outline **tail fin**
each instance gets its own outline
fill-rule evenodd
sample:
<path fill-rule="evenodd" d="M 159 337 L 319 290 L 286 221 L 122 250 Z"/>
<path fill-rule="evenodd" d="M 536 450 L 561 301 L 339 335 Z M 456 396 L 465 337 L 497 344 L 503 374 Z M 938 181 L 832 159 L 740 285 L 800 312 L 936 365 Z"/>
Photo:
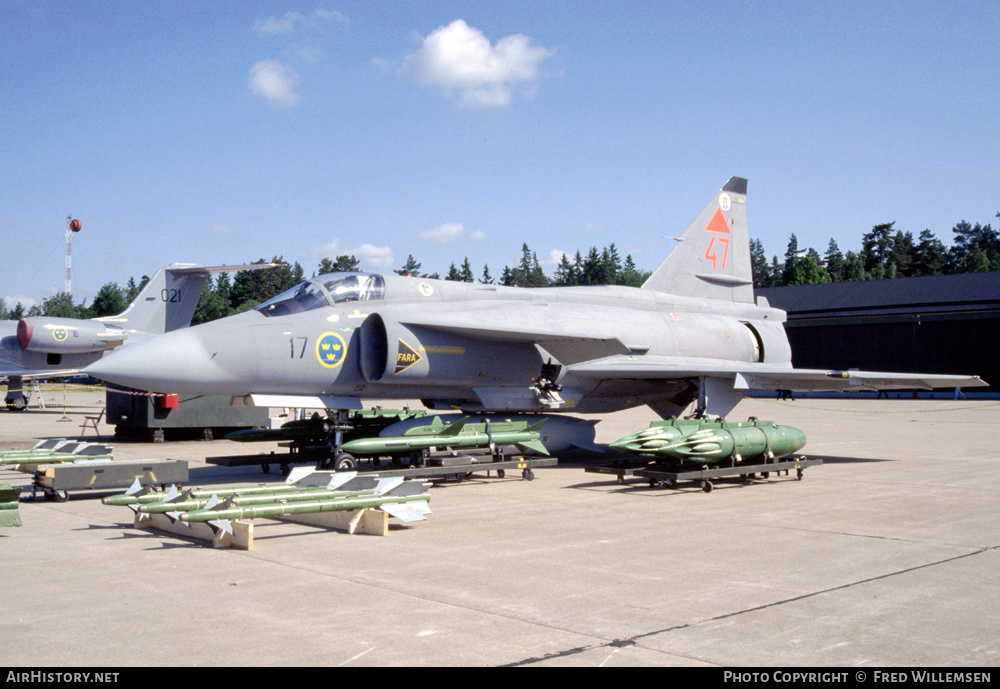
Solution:
<path fill-rule="evenodd" d="M 172 264 L 157 271 L 127 308 L 119 315 L 99 318 L 95 320 L 134 331 L 160 334 L 188 326 L 200 299 L 203 287 L 212 273 L 273 268 L 279 264 L 261 264 L 205 267 L 194 264 Z"/>
<path fill-rule="evenodd" d="M 747 179 L 732 177 L 681 236 L 676 239 L 679 243 L 641 287 L 675 295 L 749 303 L 754 303 L 753 286 L 745 203 L 747 188 Z"/>
<path fill-rule="evenodd" d="M 460 435 L 468 420 L 468 417 L 462 417 L 449 426 L 438 434 L 441 437 L 451 437 Z"/>

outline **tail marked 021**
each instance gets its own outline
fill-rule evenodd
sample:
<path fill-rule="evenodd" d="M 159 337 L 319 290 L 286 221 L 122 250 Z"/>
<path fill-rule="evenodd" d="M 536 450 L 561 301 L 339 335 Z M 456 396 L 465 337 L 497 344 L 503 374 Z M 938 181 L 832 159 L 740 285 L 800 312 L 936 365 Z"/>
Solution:
<path fill-rule="evenodd" d="M 733 176 L 678 239 L 678 244 L 644 284 L 642 288 L 683 296 L 748 303 L 754 303 L 754 298 L 746 210 L 747 179 Z"/>

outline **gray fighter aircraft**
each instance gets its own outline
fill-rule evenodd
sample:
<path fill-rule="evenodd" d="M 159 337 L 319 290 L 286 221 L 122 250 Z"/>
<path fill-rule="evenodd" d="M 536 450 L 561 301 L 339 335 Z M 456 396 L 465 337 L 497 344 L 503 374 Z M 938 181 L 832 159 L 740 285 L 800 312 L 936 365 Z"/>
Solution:
<path fill-rule="evenodd" d="M 5 403 L 10 410 L 26 409 L 26 399 L 23 393 L 23 379 L 47 379 L 78 374 L 86 367 L 120 346 L 189 326 L 206 281 L 212 273 L 273 268 L 277 264 L 263 264 L 205 267 L 194 264 L 172 264 L 157 271 L 124 312 L 119 315 L 89 319 L 72 319 L 41 316 L 24 318 L 19 321 L 0 321 L 0 378 L 7 378 L 8 388 Z"/>
<path fill-rule="evenodd" d="M 108 356 L 85 369 L 90 374 L 113 383 L 157 392 L 232 396 L 243 404 L 326 408 L 333 411 L 360 408 L 360 398 L 420 399 L 430 408 L 460 408 L 463 412 L 534 411 L 609 412 L 646 403 L 663 418 L 677 417 L 694 401 L 698 414 L 725 416 L 749 390 L 861 390 L 985 386 L 979 377 L 794 369 L 784 327 L 785 313 L 754 297 L 746 216 L 746 179 L 733 177 L 713 198 L 642 287 L 604 286 L 530 289 L 362 273 L 333 273 L 311 279 L 246 313 L 156 337 Z"/>

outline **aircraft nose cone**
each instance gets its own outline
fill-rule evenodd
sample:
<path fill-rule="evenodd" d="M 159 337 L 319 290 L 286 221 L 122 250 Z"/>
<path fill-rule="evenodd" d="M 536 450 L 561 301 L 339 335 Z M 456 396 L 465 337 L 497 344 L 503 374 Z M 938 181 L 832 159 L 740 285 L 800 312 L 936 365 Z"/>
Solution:
<path fill-rule="evenodd" d="M 160 393 L 233 394 L 246 394 L 232 389 L 238 382 L 221 364 L 220 357 L 208 344 L 211 339 L 195 327 L 159 335 L 145 341 L 125 346 L 85 368 L 84 373 L 113 384 Z"/>

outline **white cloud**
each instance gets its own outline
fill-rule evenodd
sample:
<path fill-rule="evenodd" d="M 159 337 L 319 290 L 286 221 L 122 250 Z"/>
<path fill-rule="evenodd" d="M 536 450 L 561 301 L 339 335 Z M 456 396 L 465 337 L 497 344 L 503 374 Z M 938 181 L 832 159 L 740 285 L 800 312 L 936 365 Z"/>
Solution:
<path fill-rule="evenodd" d="M 295 29 L 295 24 L 302 16 L 294 12 L 288 12 L 283 18 L 271 17 L 256 21 L 254 27 L 254 31 L 261 35 L 288 34 L 293 33 Z"/>
<path fill-rule="evenodd" d="M 464 228 L 461 224 L 453 223 L 445 223 L 435 228 L 424 230 L 419 233 L 421 239 L 437 243 L 446 243 L 458 240 L 465 236 L 465 232 Z"/>
<path fill-rule="evenodd" d="M 18 294 L 20 295 L 9 295 L 2 298 L 8 310 L 13 310 L 19 302 L 24 308 L 25 312 L 32 307 L 38 305 L 37 300 L 27 296 Z"/>
<path fill-rule="evenodd" d="M 341 255 L 345 255 L 340 250 L 340 239 L 336 239 L 327 244 L 311 248 L 305 252 L 305 258 L 319 258 L 328 257 L 332 258 Z"/>
<path fill-rule="evenodd" d="M 470 239 L 477 241 L 486 241 L 486 235 L 482 230 L 478 230 L 473 232 L 469 234 Z"/>
<path fill-rule="evenodd" d="M 469 26 L 464 20 L 458 19 L 446 26 L 440 27 L 424 38 L 418 51 L 405 57 L 398 73 L 419 83 L 441 87 L 450 96 L 455 96 L 463 107 L 501 107 L 509 104 L 514 86 L 522 86 L 530 94 L 537 86 L 542 62 L 554 54 L 555 50 L 532 45 L 530 38 L 519 33 L 500 39 L 494 47 L 482 32 Z"/>
<path fill-rule="evenodd" d="M 379 57 L 372 58 L 372 63 L 375 68 L 384 73 L 388 73 L 394 69 L 393 63 L 384 59 Z"/>
<path fill-rule="evenodd" d="M 349 18 L 345 15 L 334 10 L 316 9 L 313 14 L 314 19 L 319 20 L 330 21 L 343 24 L 349 23 Z"/>
<path fill-rule="evenodd" d="M 249 86 L 252 92 L 263 97 L 271 104 L 283 107 L 290 107 L 298 103 L 301 97 L 296 91 L 300 79 L 297 73 L 285 64 L 275 60 L 262 60 L 254 64 L 250 69 Z"/>
<path fill-rule="evenodd" d="M 254 31 L 259 35 L 287 35 L 295 33 L 300 29 L 321 30 L 324 24 L 331 22 L 338 23 L 348 23 L 348 19 L 344 14 L 331 10 L 318 9 L 309 15 L 296 12 L 287 12 L 283 17 L 269 17 L 255 22 Z"/>
<path fill-rule="evenodd" d="M 389 270 L 395 262 L 395 251 L 390 247 L 377 247 L 369 243 L 365 243 L 359 247 L 345 251 L 346 254 L 356 256 L 359 260 L 362 266 L 369 269 L 382 270 Z"/>
<path fill-rule="evenodd" d="M 215 234 L 230 235 L 234 234 L 235 230 L 231 227 L 227 225 L 223 224 L 217 224 L 212 227 L 210 231 Z"/>
<path fill-rule="evenodd" d="M 304 256 L 311 259 L 320 258 L 334 258 L 341 255 L 354 256 L 359 260 L 362 269 L 384 271 L 390 269 L 395 262 L 395 251 L 390 247 L 379 247 L 366 243 L 354 248 L 342 248 L 340 239 L 335 239 L 331 242 L 309 249 Z"/>
<path fill-rule="evenodd" d="M 563 256 L 566 256 L 572 263 L 573 256 L 561 250 L 553 249 L 550 253 L 547 260 L 540 261 L 540 263 L 547 265 L 558 265 L 562 260 Z"/>

